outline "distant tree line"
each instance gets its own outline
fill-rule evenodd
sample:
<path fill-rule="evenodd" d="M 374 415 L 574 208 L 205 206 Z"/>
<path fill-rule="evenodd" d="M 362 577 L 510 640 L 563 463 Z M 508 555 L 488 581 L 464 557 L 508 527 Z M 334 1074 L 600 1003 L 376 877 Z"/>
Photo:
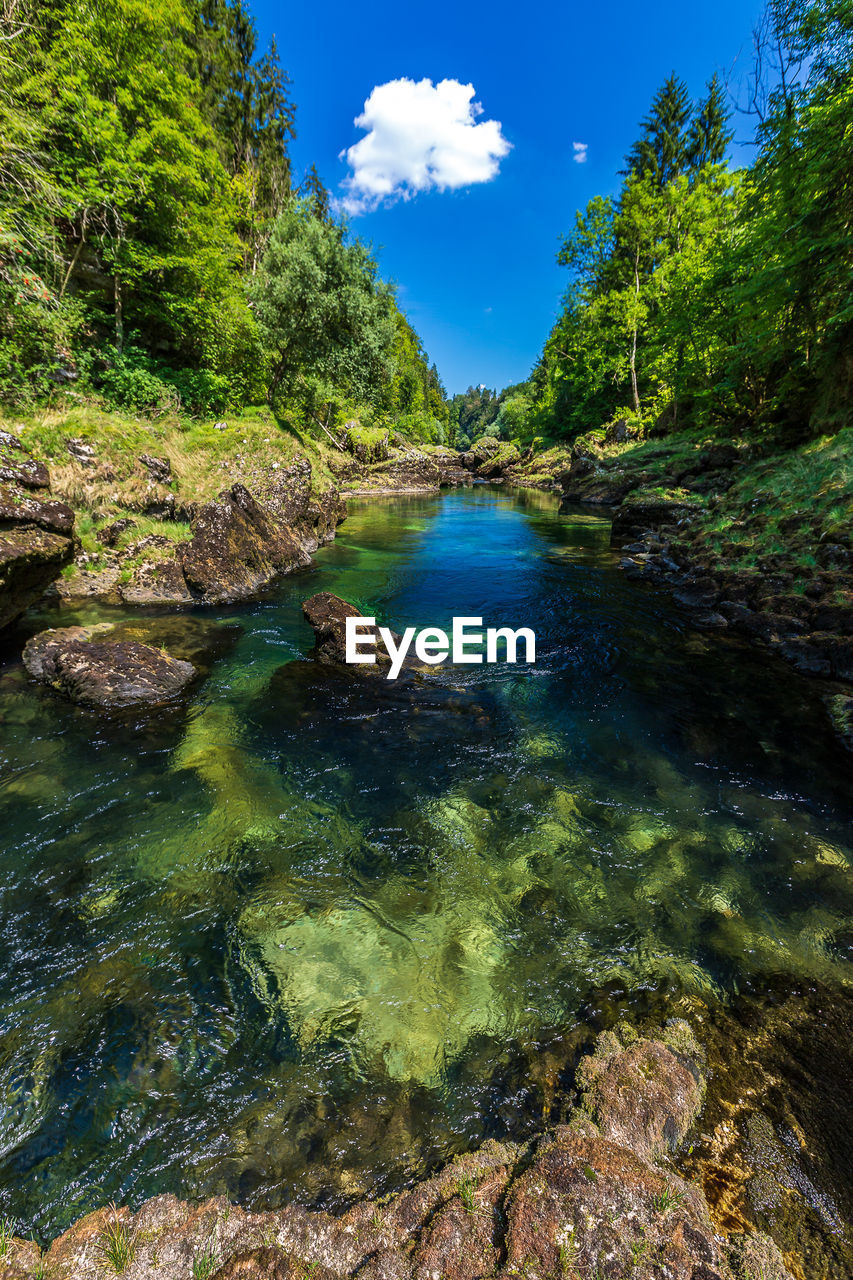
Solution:
<path fill-rule="evenodd" d="M 486 435 L 509 440 L 518 436 L 524 432 L 531 412 L 528 383 L 509 385 L 499 393 L 484 386 L 469 386 L 466 392 L 454 395 L 450 401 L 449 409 L 452 428 L 457 446 L 464 449 L 472 442 Z"/>

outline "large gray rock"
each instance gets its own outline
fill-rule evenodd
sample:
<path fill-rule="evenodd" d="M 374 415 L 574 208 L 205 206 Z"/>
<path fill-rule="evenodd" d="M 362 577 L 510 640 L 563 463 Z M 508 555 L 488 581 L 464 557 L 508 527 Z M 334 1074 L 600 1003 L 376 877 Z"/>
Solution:
<path fill-rule="evenodd" d="M 194 597 L 206 603 L 220 604 L 248 599 L 267 588 L 280 576 L 310 563 L 310 556 L 291 531 L 275 521 L 242 484 L 235 484 L 215 501 L 204 505 L 193 520 L 191 541 L 177 547 L 177 556 L 188 587 Z"/>
<path fill-rule="evenodd" d="M 78 627 L 45 631 L 31 638 L 24 648 L 23 659 L 26 669 L 33 678 L 50 686 L 74 702 L 101 709 L 111 709 L 138 706 L 157 706 L 172 701 L 180 695 L 197 673 L 192 664 L 172 657 L 161 650 L 134 640 L 116 641 L 93 639 L 93 630 Z"/>

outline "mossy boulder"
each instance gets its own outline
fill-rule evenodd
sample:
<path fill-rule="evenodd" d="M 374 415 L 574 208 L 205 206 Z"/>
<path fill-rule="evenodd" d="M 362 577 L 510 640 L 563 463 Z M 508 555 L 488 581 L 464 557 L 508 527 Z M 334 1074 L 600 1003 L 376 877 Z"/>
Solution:
<path fill-rule="evenodd" d="M 507 469 L 520 463 L 522 458 L 521 452 L 515 443 L 510 442 L 500 444 L 499 448 L 490 455 L 477 469 L 477 474 L 487 479 L 493 479 L 501 477 Z"/>
<path fill-rule="evenodd" d="M 691 495 L 683 490 L 662 488 L 658 489 L 639 488 L 630 492 L 624 499 L 613 517 L 612 536 L 615 541 L 650 528 L 657 528 L 667 525 L 684 525 L 702 511 L 701 503 L 691 500 Z"/>
<path fill-rule="evenodd" d="M 465 468 L 470 471 L 476 471 L 485 463 L 496 454 L 501 447 L 501 443 L 497 438 L 486 435 L 471 444 L 469 448 L 460 455 L 460 461 Z"/>
<path fill-rule="evenodd" d="M 582 1092 L 582 1108 L 597 1125 L 603 1137 L 651 1159 L 676 1149 L 683 1141 L 698 1113 L 703 1098 L 704 1082 L 700 1068 L 698 1050 L 686 1024 L 680 1024 L 682 1033 L 678 1048 L 671 1048 L 660 1040 L 632 1039 L 629 1030 L 602 1033 L 592 1055 L 581 1060 L 576 1076 Z"/>
<path fill-rule="evenodd" d="M 369 464 L 388 459 L 390 447 L 388 428 L 365 426 L 355 421 L 348 421 L 344 429 L 344 446 L 360 463 Z"/>
<path fill-rule="evenodd" d="M 134 640 L 114 641 L 94 639 L 93 629 L 72 627 L 45 631 L 31 638 L 24 647 L 23 660 L 29 675 L 75 702 L 103 710 L 139 706 L 160 706 L 177 698 L 197 674 L 191 663 L 173 658 L 161 650 Z"/>

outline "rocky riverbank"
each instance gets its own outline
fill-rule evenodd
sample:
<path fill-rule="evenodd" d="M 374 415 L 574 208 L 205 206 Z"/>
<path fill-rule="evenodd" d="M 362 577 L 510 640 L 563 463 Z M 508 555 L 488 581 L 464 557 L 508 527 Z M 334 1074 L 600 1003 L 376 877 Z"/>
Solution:
<path fill-rule="evenodd" d="M 35 460 L 16 436 L 0 430 L 0 628 L 7 626 L 39 598 L 50 584 L 71 561 L 74 553 L 73 533 L 74 513 L 69 507 L 51 497 L 49 472 L 45 466 Z"/>
<path fill-rule="evenodd" d="M 7 1239 L 0 1263 L 0 1280 L 88 1280 L 119 1273 L 131 1280 L 302 1280 L 313 1276 L 325 1280 L 475 1280 L 510 1277 L 621 1280 L 791 1280 L 796 1273 L 769 1236 L 743 1231 L 724 1233 L 714 1221 L 701 1184 L 684 1179 L 678 1167 L 702 1108 L 706 1085 L 703 1053 L 686 1022 L 674 1022 L 652 1039 L 626 1026 L 600 1035 L 593 1053 L 582 1059 L 577 1070 L 578 1100 L 563 1123 L 524 1145 L 491 1141 L 408 1190 L 379 1202 L 363 1199 L 340 1217 L 292 1204 L 272 1212 L 250 1212 L 219 1197 L 195 1206 L 164 1194 L 135 1211 L 109 1206 L 79 1220 L 42 1254 L 35 1244 L 17 1237 Z"/>
<path fill-rule="evenodd" d="M 487 437 L 477 440 L 467 451 L 459 451 L 443 446 L 413 446 L 397 437 L 395 443 L 387 442 L 378 460 L 355 454 L 331 460 L 330 465 L 344 491 L 355 496 L 434 493 L 442 488 L 479 483 L 508 483 L 517 486 L 559 491 L 558 477 L 571 465 L 569 449 L 555 448 L 536 454 L 532 448 L 521 450 L 514 444 Z"/>
<path fill-rule="evenodd" d="M 86 598 L 131 605 L 224 604 L 253 598 L 266 591 L 279 576 L 311 564 L 311 553 L 334 537 L 335 528 L 346 517 L 346 504 L 334 484 L 317 481 L 310 458 L 298 452 L 283 463 L 274 450 L 250 458 L 238 451 L 203 471 L 191 460 L 183 459 L 184 476 L 169 453 L 110 454 L 107 434 L 94 443 L 66 436 L 46 450 L 44 438 L 32 442 L 51 457 L 51 470 L 19 436 L 0 433 L 0 627 L 8 625 L 46 592 L 58 600 L 71 602 Z M 230 482 L 209 498 L 211 481 Z"/>
<path fill-rule="evenodd" d="M 606 432 L 590 433 L 574 442 L 569 468 L 559 477 L 564 501 L 613 507 L 612 541 L 627 575 L 667 586 L 700 627 L 741 634 L 822 683 L 821 693 L 831 720 L 843 743 L 853 750 L 853 504 L 846 461 L 853 444 L 850 431 L 787 451 L 758 441 L 739 445 L 684 435 L 661 440 L 633 441 L 625 436 L 626 424 L 616 424 Z"/>

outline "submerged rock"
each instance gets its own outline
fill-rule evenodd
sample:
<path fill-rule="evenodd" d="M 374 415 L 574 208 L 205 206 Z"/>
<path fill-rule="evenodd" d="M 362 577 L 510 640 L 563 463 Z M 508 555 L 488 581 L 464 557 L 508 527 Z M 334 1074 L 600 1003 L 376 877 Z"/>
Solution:
<path fill-rule="evenodd" d="M 613 1033 L 606 1033 L 599 1038 L 596 1054 L 582 1061 L 577 1075 L 584 1089 L 584 1107 L 598 1126 L 602 1136 L 652 1159 L 676 1148 L 683 1140 L 698 1112 L 702 1099 L 696 1049 L 688 1032 L 689 1055 L 680 1057 L 660 1041 L 641 1039 L 626 1046 Z M 637 1080 L 644 1081 L 643 1089 L 637 1088 Z"/>
<path fill-rule="evenodd" d="M 236 623 L 223 623 L 205 616 L 183 612 L 177 612 L 164 616 L 145 616 L 116 623 L 109 630 L 109 639 L 117 641 L 133 640 L 166 652 L 170 656 L 191 664 L 199 675 L 207 675 L 217 661 L 230 652 L 243 633 L 243 627 Z"/>
<path fill-rule="evenodd" d="M 845 694 L 835 694 L 824 699 L 833 726 L 841 742 L 849 751 L 853 752 L 853 696 Z"/>
<path fill-rule="evenodd" d="M 161 705 L 176 698 L 197 674 L 195 668 L 188 662 L 173 658 L 161 650 L 134 640 L 114 641 L 92 639 L 99 629 L 73 627 L 46 631 L 31 638 L 25 646 L 23 656 L 24 665 L 31 676 L 53 688 L 75 702 L 102 709 Z"/>

